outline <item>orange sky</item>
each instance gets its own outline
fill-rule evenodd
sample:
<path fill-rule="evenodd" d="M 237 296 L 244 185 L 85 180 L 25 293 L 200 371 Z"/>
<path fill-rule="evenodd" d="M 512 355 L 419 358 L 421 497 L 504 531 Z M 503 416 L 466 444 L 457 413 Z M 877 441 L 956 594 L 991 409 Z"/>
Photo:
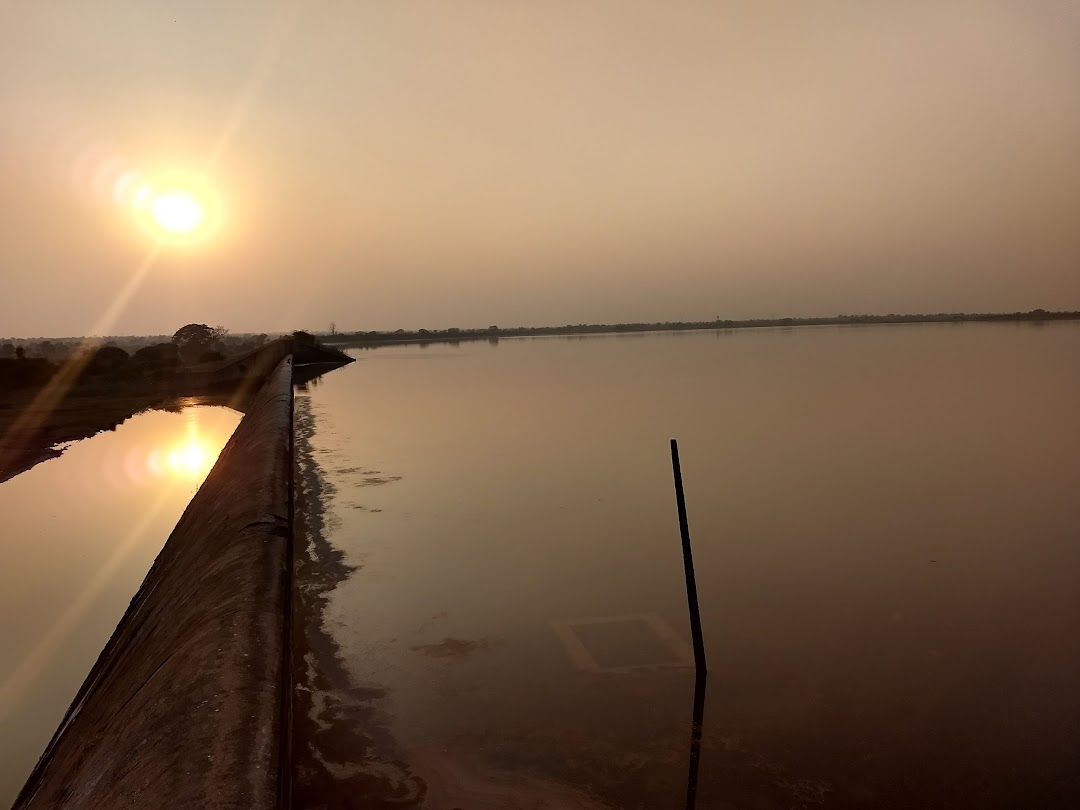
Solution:
<path fill-rule="evenodd" d="M 248 331 L 445 327 L 941 310 L 1080 309 L 1080 6 L 1070 1 L 742 2 L 570 2 L 437 2 L 136 0 L 54 3 L 0 0 L 0 335 L 168 333 L 192 320 Z M 203 175 L 221 207 L 217 231 L 201 244 L 167 245 L 145 266 L 152 238 L 115 199 L 116 180 L 128 170 L 149 178 Z"/>

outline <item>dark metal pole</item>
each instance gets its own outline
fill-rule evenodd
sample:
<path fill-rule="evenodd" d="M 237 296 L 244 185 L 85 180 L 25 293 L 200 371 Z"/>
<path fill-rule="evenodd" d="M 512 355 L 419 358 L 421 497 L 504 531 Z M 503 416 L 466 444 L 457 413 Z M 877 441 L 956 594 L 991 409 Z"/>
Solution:
<path fill-rule="evenodd" d="M 685 578 L 696 671 L 699 676 L 707 671 L 696 582 L 688 524 L 677 440 L 672 438 L 670 444 L 682 545 Z"/>
<path fill-rule="evenodd" d="M 696 582 L 677 441 L 671 438 L 670 445 L 680 528 L 690 621 L 695 661 L 695 681 L 686 802 L 686 810 L 694 810 L 696 802 L 707 674 L 707 670 Z"/>
<path fill-rule="evenodd" d="M 694 698 L 690 744 L 686 802 L 685 806 L 686 810 L 695 810 L 699 771 L 707 675 L 704 670 L 699 670 L 695 677 Z"/>

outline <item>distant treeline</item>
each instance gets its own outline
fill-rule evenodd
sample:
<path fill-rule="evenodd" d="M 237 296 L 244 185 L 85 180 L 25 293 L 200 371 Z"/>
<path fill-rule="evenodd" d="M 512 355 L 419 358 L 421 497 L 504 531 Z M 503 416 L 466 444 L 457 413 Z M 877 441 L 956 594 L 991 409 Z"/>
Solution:
<path fill-rule="evenodd" d="M 122 336 L 102 338 L 84 338 L 80 337 L 54 338 L 0 339 L 0 359 L 24 358 L 40 358 L 55 362 L 62 362 L 73 356 L 104 347 L 118 347 L 130 355 L 134 355 L 144 348 L 166 344 L 174 341 L 174 336 L 170 335 L 152 336 Z M 225 334 L 220 337 L 211 348 L 226 357 L 247 352 L 265 344 L 271 338 L 265 334 L 251 334 L 241 335 Z"/>
<path fill-rule="evenodd" d="M 368 345 L 407 342 L 413 343 L 448 342 L 467 340 L 493 340 L 503 337 L 523 337 L 532 336 L 703 330 L 829 325 L 987 322 L 1069 320 L 1080 320 L 1080 311 L 1057 312 L 1037 309 L 1027 312 L 1001 313 L 938 313 L 934 314 L 840 315 L 834 317 L 772 318 L 686 322 L 671 322 L 567 325 L 562 326 L 501 328 L 493 325 L 483 329 L 409 330 L 340 332 L 320 336 L 329 345 Z"/>
<path fill-rule="evenodd" d="M 247 354 L 269 342 L 268 335 L 231 335 L 222 327 L 212 328 L 202 324 L 188 324 L 171 337 L 79 338 L 8 341 L 0 342 L 0 392 L 42 387 L 65 365 L 73 372 L 71 383 L 78 386 L 93 385 L 106 387 L 134 383 L 153 384 L 170 378 L 179 370 L 206 363 L 212 363 Z"/>

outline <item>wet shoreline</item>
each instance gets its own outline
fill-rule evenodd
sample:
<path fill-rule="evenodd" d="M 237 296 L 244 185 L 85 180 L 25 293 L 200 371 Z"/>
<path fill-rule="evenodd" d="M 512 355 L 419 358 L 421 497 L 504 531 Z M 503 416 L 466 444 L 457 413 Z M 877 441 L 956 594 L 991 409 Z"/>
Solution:
<path fill-rule="evenodd" d="M 356 570 L 344 562 L 344 553 L 329 543 L 326 528 L 336 490 L 323 474 L 312 445 L 316 419 L 309 397 L 297 395 L 294 420 L 295 440 L 295 530 L 292 625 L 293 629 L 292 762 L 293 806 L 298 807 L 396 807 L 419 806 L 427 786 L 409 770 L 383 721 L 382 701 L 385 690 L 354 686 L 341 658 L 339 645 L 325 626 L 327 605 L 335 588 Z"/>

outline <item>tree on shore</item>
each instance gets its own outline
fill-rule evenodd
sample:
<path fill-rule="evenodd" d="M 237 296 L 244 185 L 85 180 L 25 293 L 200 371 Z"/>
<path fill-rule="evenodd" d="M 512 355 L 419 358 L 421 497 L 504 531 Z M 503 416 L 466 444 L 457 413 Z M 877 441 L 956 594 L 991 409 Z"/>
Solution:
<path fill-rule="evenodd" d="M 208 352 L 215 349 L 217 343 L 223 339 L 228 332 L 223 326 L 211 327 L 205 324 L 198 324 L 192 323 L 181 327 L 174 335 L 172 341 L 176 346 L 181 357 L 187 362 L 194 362 Z"/>
<path fill-rule="evenodd" d="M 136 351 L 133 357 L 135 363 L 156 369 L 174 369 L 180 362 L 178 347 L 172 343 L 162 343 L 143 347 Z"/>
<path fill-rule="evenodd" d="M 94 350 L 89 356 L 85 371 L 91 374 L 107 373 L 116 371 L 124 367 L 129 359 L 128 353 L 121 348 L 114 345 L 105 345 Z"/>

